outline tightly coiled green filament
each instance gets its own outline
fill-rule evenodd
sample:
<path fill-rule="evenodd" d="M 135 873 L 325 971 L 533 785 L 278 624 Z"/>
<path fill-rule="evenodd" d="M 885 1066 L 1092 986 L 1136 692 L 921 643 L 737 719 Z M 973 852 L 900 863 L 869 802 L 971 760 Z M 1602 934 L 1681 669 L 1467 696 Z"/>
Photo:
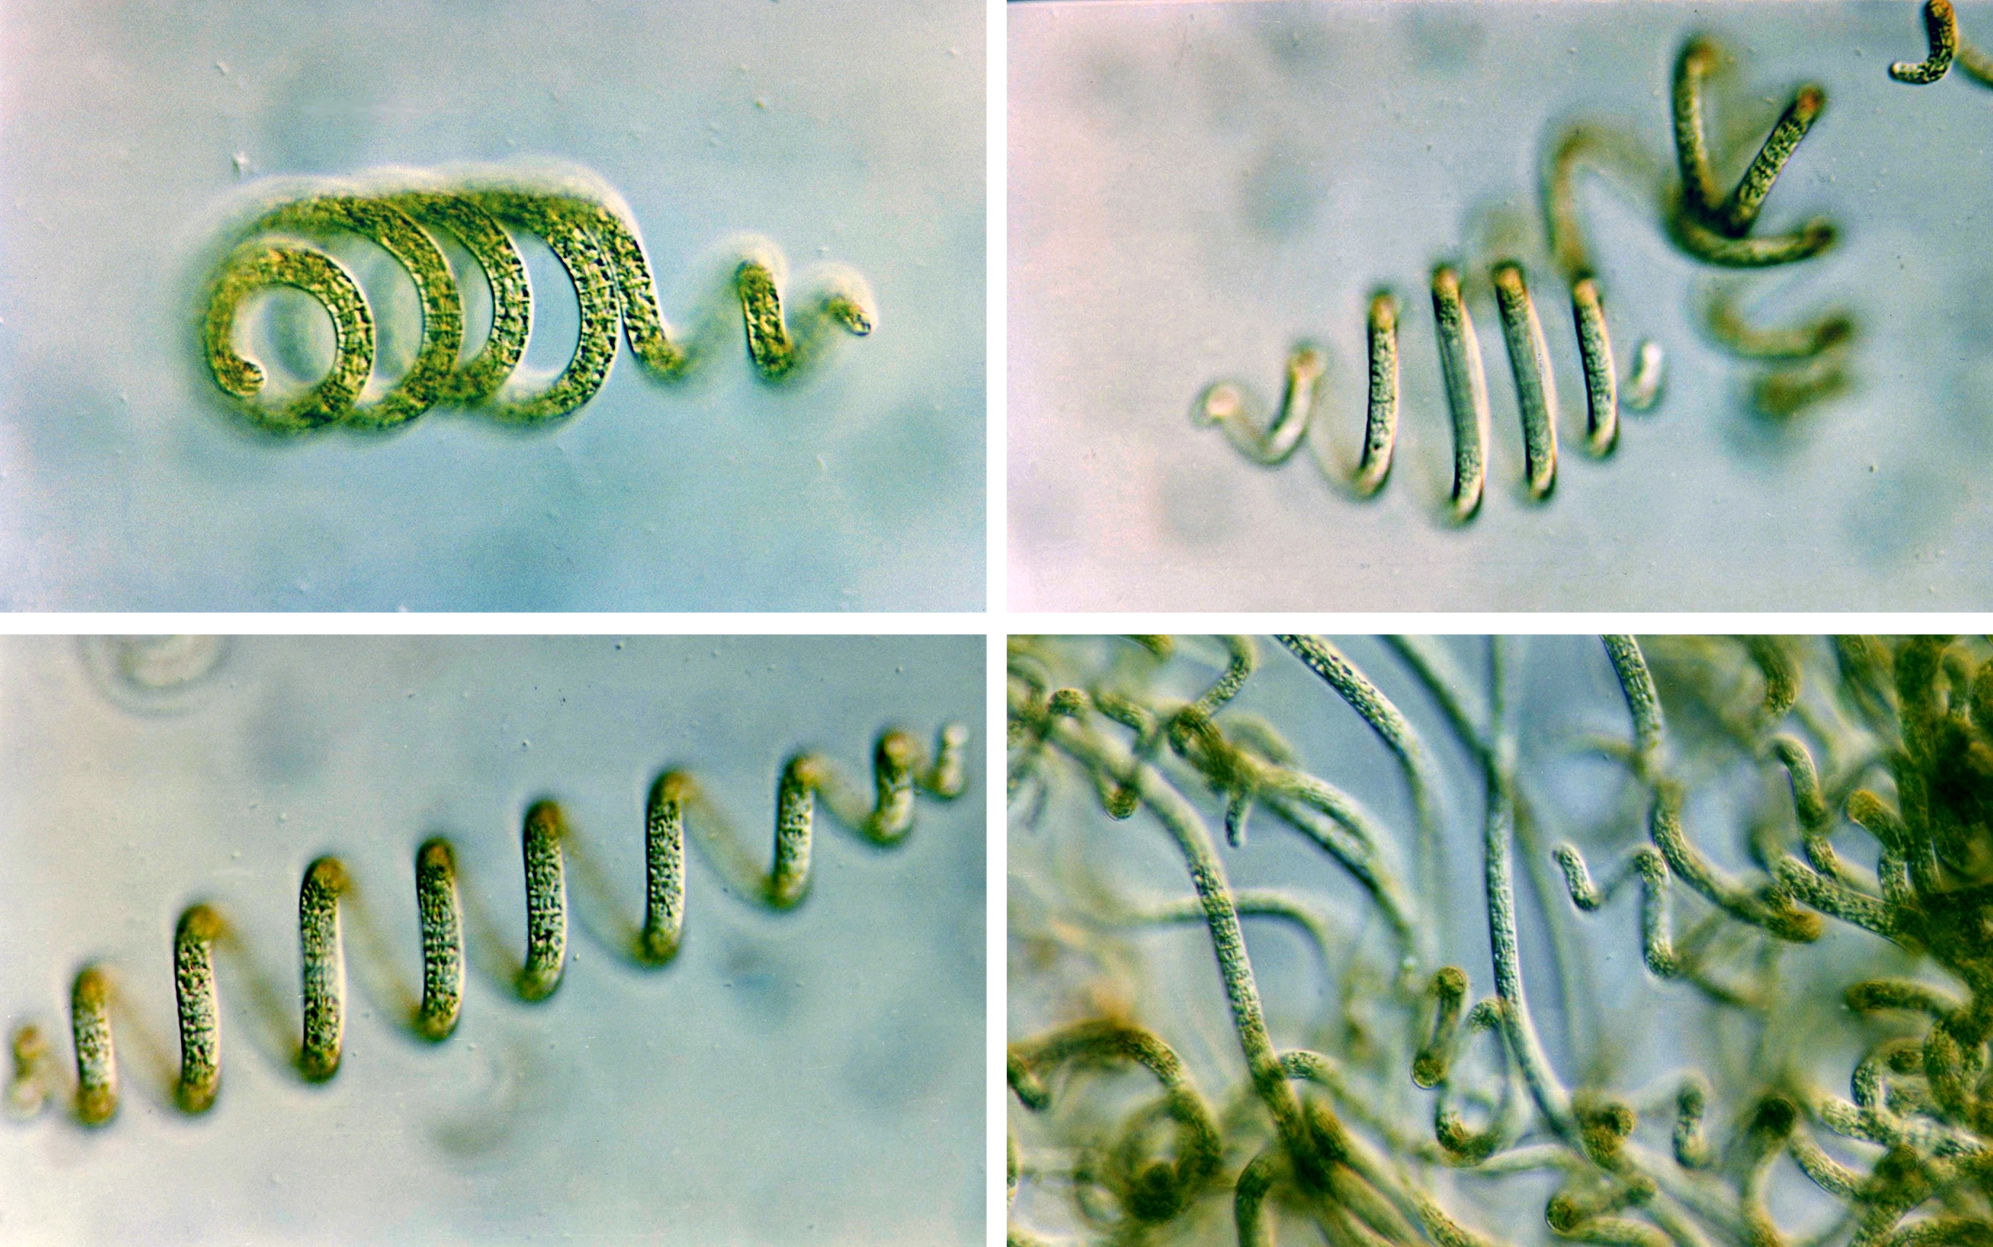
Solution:
<path fill-rule="evenodd" d="M 209 281 L 203 327 L 204 354 L 218 384 L 250 423 L 271 433 L 300 434 L 331 426 L 378 430 L 402 427 L 436 404 L 466 406 L 502 423 L 531 426 L 563 418 L 588 402 L 606 382 L 621 334 L 649 374 L 666 382 L 684 377 L 701 351 L 692 340 L 675 340 L 660 311 L 653 277 L 634 225 L 621 211 L 575 190 L 475 186 L 458 189 L 316 194 L 273 207 L 251 221 Z M 782 261 L 760 245 L 734 264 L 729 291 L 743 318 L 745 348 L 758 375 L 770 384 L 795 379 L 821 358 L 839 333 L 864 337 L 875 322 L 868 292 L 856 278 L 836 278 L 805 301 L 793 322 L 785 318 L 778 277 Z M 326 375 L 299 395 L 274 403 L 263 398 L 266 371 L 239 352 L 235 342 L 240 309 L 252 295 L 274 285 L 300 290 L 322 305 L 334 325 L 333 361 Z M 353 234 L 385 249 L 413 281 L 421 304 L 422 336 L 413 365 L 378 397 L 361 401 L 375 362 L 376 323 L 358 283 L 344 265 L 311 242 L 338 234 Z M 508 226 L 544 240 L 575 285 L 581 327 L 575 353 L 551 383 L 522 396 L 505 387 L 525 354 L 533 302 L 525 264 Z M 491 324 L 485 342 L 470 359 L 459 360 L 465 337 L 462 299 L 439 241 L 444 235 L 462 245 L 486 277 L 491 293 Z"/>
<path fill-rule="evenodd" d="M 849 785 L 829 759 L 802 753 L 787 761 L 778 779 L 772 863 L 750 893 L 775 910 L 793 909 L 807 896 L 817 802 L 869 843 L 886 847 L 902 843 L 912 830 L 918 793 L 949 801 L 965 789 L 968 729 L 954 724 L 941 730 L 931 761 L 914 737 L 894 729 L 881 734 L 874 751 L 874 783 L 868 795 Z M 302 1020 L 293 1062 L 300 1077 L 315 1083 L 334 1077 L 341 1063 L 347 1002 L 342 912 L 358 899 L 343 863 L 327 855 L 307 866 L 299 894 Z M 678 949 L 684 923 L 685 832 L 695 819 L 706 826 L 723 854 L 730 848 L 722 817 L 689 775 L 675 770 L 659 777 L 650 790 L 645 820 L 646 906 L 642 927 L 631 933 L 625 953 L 638 966 L 657 967 L 672 961 Z M 182 913 L 174 937 L 174 975 L 182 1063 L 172 1098 L 184 1113 L 201 1114 L 213 1106 L 220 1088 L 221 1044 L 214 948 L 233 948 L 238 937 L 216 907 L 199 902 Z M 408 1028 L 418 1037 L 436 1043 L 455 1032 L 465 987 L 464 917 L 453 847 L 442 838 L 423 842 L 414 862 L 422 954 L 422 997 L 405 1009 Z M 564 856 L 573 846 L 560 806 L 542 799 L 527 810 L 522 835 L 527 927 L 525 955 L 510 987 L 525 1002 L 543 1001 L 559 987 L 567 959 L 568 911 Z M 119 1088 L 111 1014 L 121 1003 L 107 967 L 92 963 L 73 982 L 71 1013 L 77 1072 L 74 1112 L 83 1124 L 102 1125 L 117 1113 Z M 7 1101 L 17 1117 L 38 1112 L 50 1087 L 41 1030 L 29 1023 L 13 1032 L 14 1074 Z"/>
<path fill-rule="evenodd" d="M 1570 283 L 1572 312 L 1586 392 L 1586 450 L 1597 458 L 1611 454 L 1617 445 L 1622 396 L 1599 284 L 1578 224 L 1571 179 L 1578 161 L 1616 154 L 1608 138 L 1582 127 L 1567 133 L 1556 148 L 1545 187 L 1546 214 L 1554 257 Z M 1464 523 L 1477 516 L 1484 495 L 1491 406 L 1478 338 L 1462 292 L 1459 271 L 1445 264 L 1436 267 L 1431 281 L 1435 329 L 1453 439 L 1453 477 L 1446 514 L 1453 523 Z M 1524 482 L 1530 499 L 1542 501 L 1554 490 L 1557 461 L 1557 393 L 1543 330 L 1520 262 L 1506 258 L 1490 270 L 1516 390 L 1525 451 Z M 1300 446 L 1319 403 L 1328 362 L 1321 347 L 1305 342 L 1291 352 L 1281 405 L 1261 429 L 1244 386 L 1224 380 L 1204 390 L 1192 412 L 1196 424 L 1222 426 L 1240 451 L 1261 464 L 1281 464 Z M 1362 456 L 1349 482 L 1358 498 L 1374 496 L 1389 477 L 1398 422 L 1397 300 L 1385 290 L 1372 297 L 1369 316 L 1369 399 Z M 1624 405 L 1645 412 L 1659 399 L 1664 357 L 1658 344 L 1641 342 Z"/>

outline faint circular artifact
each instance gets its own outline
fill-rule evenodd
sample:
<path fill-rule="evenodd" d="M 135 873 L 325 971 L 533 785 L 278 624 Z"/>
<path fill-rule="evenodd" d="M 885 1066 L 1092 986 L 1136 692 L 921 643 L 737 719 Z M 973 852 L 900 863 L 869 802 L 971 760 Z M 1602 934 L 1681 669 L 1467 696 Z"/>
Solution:
<path fill-rule="evenodd" d="M 120 707 L 145 713 L 175 713 L 192 705 L 226 661 L 230 646 L 226 637 L 181 636 L 82 637 L 80 647 L 84 663 L 99 691 Z"/>

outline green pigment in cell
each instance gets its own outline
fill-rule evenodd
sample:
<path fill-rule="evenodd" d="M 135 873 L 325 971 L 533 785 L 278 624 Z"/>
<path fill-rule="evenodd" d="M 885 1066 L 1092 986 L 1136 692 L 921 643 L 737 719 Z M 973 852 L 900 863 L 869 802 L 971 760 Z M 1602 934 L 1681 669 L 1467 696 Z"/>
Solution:
<path fill-rule="evenodd" d="M 661 314 L 651 268 L 631 220 L 603 202 L 568 191 L 469 187 L 459 189 L 312 195 L 279 205 L 256 217 L 210 279 L 203 319 L 203 351 L 216 382 L 250 424 L 269 433 L 298 436 L 334 425 L 371 431 L 401 428 L 439 404 L 463 407 L 503 424 L 531 427 L 562 421 L 592 400 L 606 382 L 623 338 L 647 374 L 664 383 L 685 378 L 704 348 L 674 335 Z M 775 386 L 793 382 L 816 370 L 840 336 L 869 336 L 877 318 L 863 289 L 853 280 L 834 280 L 785 314 L 775 257 L 756 254 L 737 261 L 728 279 L 729 298 L 742 314 L 744 348 L 758 379 Z M 299 394 L 274 403 L 266 395 L 266 370 L 237 349 L 240 312 L 249 298 L 276 285 L 299 290 L 320 304 L 334 323 L 333 360 L 326 374 Z M 339 235 L 355 235 L 385 249 L 413 281 L 421 307 L 420 345 L 411 368 L 376 397 L 363 398 L 376 360 L 377 325 L 352 270 L 320 246 Z M 579 340 L 567 363 L 545 387 L 523 395 L 508 385 L 524 357 L 532 319 L 532 295 L 524 261 L 508 227 L 541 239 L 574 284 L 580 312 Z M 464 335 L 462 299 L 439 242 L 442 234 L 460 243 L 483 273 L 491 291 L 492 326 L 475 356 L 459 361 Z"/>

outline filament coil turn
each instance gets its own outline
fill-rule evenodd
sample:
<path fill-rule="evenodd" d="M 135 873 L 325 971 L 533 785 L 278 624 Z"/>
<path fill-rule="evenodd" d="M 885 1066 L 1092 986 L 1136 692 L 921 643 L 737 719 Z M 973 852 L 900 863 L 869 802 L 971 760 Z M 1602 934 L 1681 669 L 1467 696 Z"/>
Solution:
<path fill-rule="evenodd" d="M 203 323 L 204 353 L 216 381 L 252 425 L 279 434 L 302 434 L 333 425 L 379 430 L 404 426 L 438 403 L 468 406 L 502 423 L 534 426 L 563 418 L 589 401 L 604 384 L 616 356 L 619 331 L 650 375 L 667 382 L 685 376 L 698 352 L 689 341 L 674 339 L 661 314 L 650 267 L 633 222 L 623 210 L 571 188 L 545 191 L 495 185 L 455 189 L 309 195 L 271 208 L 252 220 L 210 279 Z M 807 299 L 793 325 L 785 319 L 779 287 L 782 262 L 771 246 L 757 244 L 732 269 L 729 293 L 741 312 L 747 353 L 759 377 L 773 384 L 798 377 L 825 353 L 837 333 L 867 336 L 876 320 L 869 293 L 854 275 L 835 276 Z M 258 401 L 267 380 L 263 367 L 239 353 L 234 343 L 239 309 L 253 293 L 271 286 L 294 287 L 318 301 L 335 328 L 330 371 L 306 391 L 281 402 Z M 356 278 L 338 259 L 304 241 L 340 233 L 356 234 L 384 248 L 412 279 L 421 304 L 421 344 L 408 371 L 376 399 L 360 401 L 375 361 L 375 320 Z M 543 239 L 574 283 L 580 311 L 580 339 L 566 367 L 542 391 L 522 397 L 500 392 L 523 358 L 533 312 L 527 270 L 508 225 Z M 464 340 L 463 302 L 438 239 L 445 234 L 462 245 L 485 275 L 491 291 L 491 323 L 486 342 L 471 359 L 458 361 Z"/>
<path fill-rule="evenodd" d="M 777 911 L 795 908 L 807 895 L 818 798 L 836 818 L 873 845 L 896 846 L 912 832 L 917 793 L 949 801 L 963 792 L 968 729 L 954 724 L 941 729 L 931 760 L 913 737 L 896 729 L 881 734 L 873 754 L 874 790 L 867 798 L 852 788 L 827 759 L 803 753 L 786 762 L 777 784 L 772 863 L 757 879 L 760 902 Z M 339 859 L 326 855 L 305 870 L 299 897 L 302 1020 L 294 1067 L 306 1081 L 321 1082 L 335 1075 L 341 1062 L 346 1005 L 342 899 L 350 899 L 352 882 Z M 214 1104 L 221 1083 L 220 1024 L 214 953 L 238 938 L 216 907 L 198 902 L 182 913 L 174 935 L 174 975 L 182 1059 L 173 1099 L 186 1114 L 202 1114 Z M 691 776 L 674 770 L 659 777 L 650 790 L 646 813 L 646 905 L 644 919 L 625 951 L 634 964 L 654 968 L 670 962 L 678 951 L 685 915 L 685 834 L 689 817 L 723 822 Z M 423 964 L 420 1002 L 409 1009 L 408 1027 L 423 1040 L 438 1042 L 453 1034 L 460 1016 L 465 980 L 464 920 L 453 847 L 443 838 L 431 838 L 416 852 L 415 879 Z M 563 848 L 568 832 L 558 804 L 540 800 L 527 811 L 522 835 L 527 927 L 525 955 L 511 987 L 524 1002 L 544 1001 L 558 988 L 565 968 L 568 924 Z M 91 962 L 75 977 L 70 1006 L 76 1066 L 75 1115 L 86 1125 L 102 1125 L 118 1112 L 119 1084 L 111 1017 L 118 993 L 108 968 Z M 55 1079 L 42 1031 L 30 1022 L 13 1032 L 14 1071 L 7 1102 L 16 1117 L 39 1112 Z"/>
<path fill-rule="evenodd" d="M 1950 0 L 1927 0 L 1923 12 L 1929 49 L 1926 60 L 1920 63 L 1898 62 L 1889 66 L 1888 75 L 1896 81 L 1912 85 L 1931 85 L 1943 79 L 1954 63 L 1970 78 L 1983 86 L 1993 87 L 1993 58 L 1967 42 L 1958 31 L 1956 15 Z"/>

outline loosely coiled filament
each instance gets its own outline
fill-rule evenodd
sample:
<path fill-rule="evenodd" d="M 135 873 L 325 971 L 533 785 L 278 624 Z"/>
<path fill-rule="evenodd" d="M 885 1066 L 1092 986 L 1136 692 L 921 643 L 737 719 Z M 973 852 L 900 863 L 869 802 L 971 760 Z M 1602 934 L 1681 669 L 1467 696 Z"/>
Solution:
<path fill-rule="evenodd" d="M 536 425 L 563 418 L 589 401 L 604 384 L 616 355 L 619 332 L 651 376 L 670 381 L 685 375 L 697 352 L 691 342 L 673 337 L 660 312 L 652 274 L 634 224 L 622 210 L 571 187 L 543 190 L 491 185 L 442 190 L 314 194 L 275 206 L 253 219 L 208 283 L 203 335 L 205 355 L 216 381 L 253 425 L 274 433 L 297 434 L 337 425 L 375 430 L 402 427 L 436 404 L 464 405 L 505 424 Z M 798 377 L 823 355 L 838 333 L 866 336 L 875 323 L 870 294 L 855 276 L 838 276 L 806 300 L 794 322 L 785 319 L 779 286 L 782 261 L 770 245 L 756 243 L 739 258 L 730 276 L 731 297 L 741 310 L 747 354 L 761 379 L 776 383 Z M 333 320 L 333 360 L 326 374 L 302 393 L 277 402 L 262 399 L 266 372 L 236 348 L 238 311 L 251 294 L 272 286 L 294 287 L 315 299 Z M 361 401 L 375 358 L 375 320 L 357 280 L 341 262 L 305 240 L 343 233 L 357 235 L 385 249 L 412 279 L 421 304 L 422 334 L 414 361 L 404 375 L 377 398 Z M 573 281 L 581 313 L 579 341 L 567 366 L 543 389 L 521 396 L 504 387 L 524 356 L 533 305 L 525 265 L 508 225 L 543 239 Z M 462 245 L 485 275 L 492 296 L 488 338 L 474 356 L 459 361 L 464 340 L 463 303 L 438 239 L 445 235 Z"/>
<path fill-rule="evenodd" d="M 1641 342 L 1622 394 L 1597 274 L 1579 222 L 1574 185 L 1580 167 L 1588 164 L 1659 187 L 1663 222 L 1676 245 L 1700 262 L 1724 268 L 1761 268 L 1789 264 L 1821 254 L 1836 241 L 1833 224 L 1817 218 L 1784 235 L 1753 235 L 1761 210 L 1780 173 L 1825 107 L 1825 93 L 1817 84 L 1800 87 L 1742 176 L 1726 195 L 1718 185 L 1704 134 L 1704 94 L 1720 54 L 1711 39 L 1689 39 L 1675 64 L 1672 109 L 1678 180 L 1668 181 L 1639 145 L 1593 125 L 1573 125 L 1552 145 L 1545 173 L 1544 208 L 1551 253 L 1568 286 L 1586 397 L 1585 448 L 1596 457 L 1610 455 L 1618 442 L 1620 407 L 1645 411 L 1660 398 L 1664 355 L 1657 343 Z M 1759 330 L 1745 324 L 1727 290 L 1712 299 L 1707 318 L 1713 341 L 1741 359 L 1777 361 L 1753 388 L 1757 409 L 1782 418 L 1845 387 L 1844 359 L 1856 333 L 1853 319 L 1838 310 L 1791 330 Z M 1454 448 L 1448 515 L 1457 524 L 1474 518 L 1483 500 L 1491 410 L 1480 346 L 1455 266 L 1442 263 L 1431 276 L 1434 321 Z M 1520 262 L 1505 258 L 1488 271 L 1517 397 L 1524 453 L 1523 480 L 1530 499 L 1550 496 L 1556 481 L 1558 397 L 1545 335 Z M 1310 429 L 1328 366 L 1323 348 L 1304 341 L 1289 356 L 1285 389 L 1278 410 L 1262 423 L 1243 385 L 1224 380 L 1203 391 L 1192 412 L 1198 424 L 1222 426 L 1246 456 L 1270 466 L 1290 458 Z M 1369 311 L 1369 398 L 1363 445 L 1349 485 L 1360 498 L 1378 493 L 1389 476 L 1398 426 L 1398 303 L 1388 289 L 1372 296 Z"/>
<path fill-rule="evenodd" d="M 1454 267 L 1443 265 L 1434 271 L 1431 285 L 1435 327 L 1455 449 L 1450 514 L 1457 523 L 1473 518 L 1482 503 L 1491 415 L 1487 384 L 1478 338 Z M 1517 392 L 1524 441 L 1526 486 L 1532 498 L 1546 498 L 1554 488 L 1558 450 L 1555 423 L 1557 396 L 1545 335 L 1519 263 L 1506 260 L 1492 270 L 1498 313 Z M 1298 448 L 1314 414 L 1327 364 L 1321 348 L 1305 343 L 1290 354 L 1286 387 L 1279 411 L 1261 431 L 1242 386 L 1222 381 L 1205 390 L 1193 413 L 1198 422 L 1223 426 L 1246 455 L 1266 465 L 1282 463 Z M 1351 486 L 1366 498 L 1381 489 L 1390 474 L 1398 424 L 1398 306 L 1395 296 L 1385 290 L 1372 297 L 1369 312 L 1369 385 L 1365 438 Z M 1596 283 L 1587 276 L 1573 285 L 1572 302 L 1588 395 L 1587 449 L 1598 455 L 1608 454 L 1616 443 L 1620 400 L 1612 350 Z M 1659 349 L 1643 343 L 1628 405 L 1646 406 L 1658 393 Z"/>
<path fill-rule="evenodd" d="M 898 729 L 883 733 L 874 750 L 874 785 L 869 797 L 853 789 L 826 758 L 806 752 L 789 759 L 778 780 L 772 862 L 765 872 L 753 867 L 759 900 L 775 910 L 793 909 L 807 894 L 818 798 L 836 818 L 873 845 L 896 846 L 911 832 L 919 791 L 947 801 L 964 791 L 967 728 L 952 725 L 941 730 L 931 761 L 914 738 Z M 313 1083 L 333 1077 L 341 1063 L 346 1002 L 342 911 L 357 898 L 341 861 L 327 855 L 307 867 L 299 894 L 302 1024 L 294 1059 L 298 1074 Z M 695 819 L 722 855 L 745 856 L 692 776 L 674 770 L 659 777 L 650 790 L 646 818 L 646 906 L 642 927 L 630 933 L 625 952 L 635 964 L 653 968 L 670 962 L 679 948 L 685 913 L 685 832 Z M 181 1110 L 196 1115 L 211 1108 L 220 1087 L 221 1059 L 214 950 L 238 939 L 217 908 L 201 902 L 183 912 L 173 940 L 181 1061 L 174 1097 Z M 416 851 L 415 876 L 423 970 L 420 1002 L 410 1002 L 406 1016 L 413 1033 L 430 1042 L 444 1040 L 457 1028 L 465 982 L 464 919 L 454 853 L 449 841 L 434 837 Z M 526 1002 L 545 1000 L 559 987 L 566 961 L 568 916 L 564 861 L 568 833 L 559 805 L 540 800 L 527 811 L 522 835 L 527 917 L 526 948 L 511 987 Z M 118 996 L 109 969 L 93 962 L 78 973 L 70 1000 L 76 1064 L 75 1114 L 85 1124 L 100 1125 L 115 1116 L 120 1094 L 111 1015 Z M 14 1073 L 7 1104 L 16 1116 L 38 1112 L 55 1081 L 40 1028 L 28 1023 L 13 1032 Z M 736 864 L 723 859 L 715 865 L 730 875 Z"/>

